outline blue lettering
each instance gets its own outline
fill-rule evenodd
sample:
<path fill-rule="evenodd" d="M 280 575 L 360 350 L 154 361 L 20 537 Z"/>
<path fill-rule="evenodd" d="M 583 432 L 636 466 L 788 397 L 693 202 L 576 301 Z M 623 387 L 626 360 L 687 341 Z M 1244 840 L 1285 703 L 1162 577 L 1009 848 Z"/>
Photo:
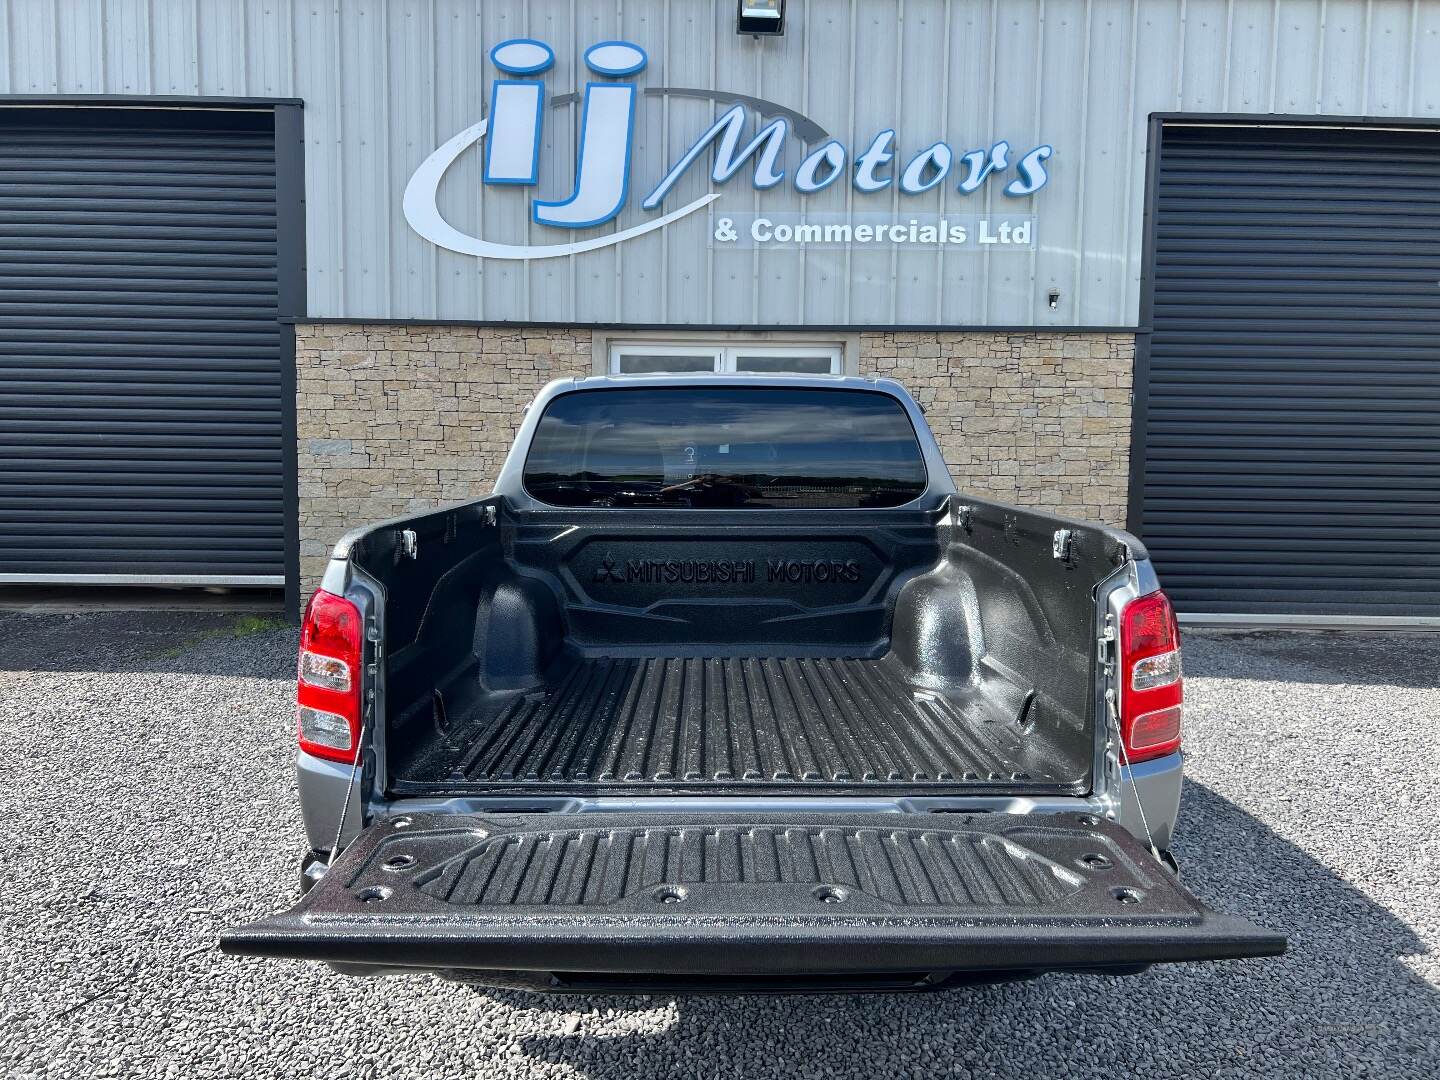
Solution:
<path fill-rule="evenodd" d="M 968 194 L 978 189 L 993 171 L 1006 169 L 1008 162 L 1009 143 L 1003 140 L 994 144 L 989 151 L 981 150 L 972 151 L 962 156 L 961 161 L 968 171 L 957 187 L 960 192 Z"/>
<path fill-rule="evenodd" d="M 543 86 L 539 81 L 497 79 L 492 83 L 490 116 L 485 151 L 484 183 L 530 185 L 537 181 L 543 94 Z"/>
<path fill-rule="evenodd" d="M 532 216 L 537 223 L 568 228 L 583 228 L 603 223 L 618 215 L 626 199 L 631 145 L 633 134 L 635 87 L 631 85 L 589 83 L 585 89 L 575 186 L 570 198 L 558 202 L 532 201 Z"/>
<path fill-rule="evenodd" d="M 952 150 L 943 142 L 936 142 L 915 156 L 904 169 L 900 181 L 901 190 L 908 194 L 917 194 L 932 189 L 943 181 L 948 174 L 952 163 Z"/>
<path fill-rule="evenodd" d="M 870 146 L 856 160 L 854 184 L 856 189 L 866 192 L 874 192 L 887 188 L 892 181 L 891 177 L 876 178 L 875 171 L 892 160 L 893 155 L 888 148 L 893 139 L 895 132 L 890 128 L 876 135 Z"/>
<path fill-rule="evenodd" d="M 1010 182 L 1004 190 L 1007 195 L 1018 197 L 1032 194 L 1045 186 L 1049 179 L 1047 171 L 1043 163 L 1054 154 L 1051 145 L 1042 145 L 1032 150 L 1021 158 L 1017 165 L 1020 178 Z"/>
<path fill-rule="evenodd" d="M 761 129 L 743 149 L 738 148 L 747 117 L 744 105 L 736 105 L 723 114 L 686 152 L 641 204 L 647 210 L 657 207 L 687 169 L 711 143 L 716 143 L 712 180 L 721 184 L 736 173 L 748 159 L 755 156 L 754 187 L 764 190 L 783 180 L 784 171 L 776 166 L 788 133 L 789 123 L 783 116 Z"/>
<path fill-rule="evenodd" d="M 841 174 L 844 169 L 846 156 L 845 148 L 837 141 L 832 140 L 808 154 L 797 168 L 795 179 L 795 188 L 804 193 L 813 193 L 824 189 L 834 182 Z M 830 170 L 822 179 L 817 174 L 822 165 Z"/>

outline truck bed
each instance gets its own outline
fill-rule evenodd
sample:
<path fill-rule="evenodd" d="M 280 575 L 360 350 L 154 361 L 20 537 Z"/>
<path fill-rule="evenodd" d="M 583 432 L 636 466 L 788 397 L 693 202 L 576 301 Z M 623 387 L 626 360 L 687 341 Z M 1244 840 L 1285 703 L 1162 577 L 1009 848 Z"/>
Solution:
<path fill-rule="evenodd" d="M 868 785 L 994 785 L 1009 791 L 1073 791 L 1088 778 L 1088 762 L 1079 759 L 1076 741 L 1051 738 L 969 684 L 940 691 L 920 684 L 895 658 L 673 657 L 568 657 L 548 669 L 541 684 L 514 691 L 484 693 L 459 716 L 437 709 L 434 738 L 414 746 L 395 771 L 396 789 L 574 789 L 576 785 L 713 789 L 719 786 L 787 788 L 803 785 L 831 788 Z"/>

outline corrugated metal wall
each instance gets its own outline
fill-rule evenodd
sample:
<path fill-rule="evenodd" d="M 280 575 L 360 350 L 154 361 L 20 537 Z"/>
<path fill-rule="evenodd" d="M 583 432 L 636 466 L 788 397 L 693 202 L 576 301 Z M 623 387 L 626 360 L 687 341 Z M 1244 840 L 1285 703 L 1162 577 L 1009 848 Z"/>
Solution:
<path fill-rule="evenodd" d="M 1440 3 L 1412 0 L 790 0 L 788 35 L 760 42 L 735 35 L 731 0 L 341 0 L 334 2 L 215 0 L 0 0 L 0 93 L 300 96 L 306 102 L 309 305 L 313 316 L 768 324 L 1129 325 L 1138 312 L 1145 117 L 1157 110 L 1440 116 L 1440 63 Z M 411 171 L 440 141 L 485 115 L 494 42 L 523 34 L 556 46 L 552 93 L 583 83 L 581 53 L 592 42 L 619 37 L 641 43 L 652 56 L 643 86 L 696 85 L 751 94 L 792 105 L 852 144 L 893 123 L 902 156 L 942 137 L 967 150 L 1004 137 L 1018 147 L 1053 142 L 1052 181 L 1034 200 L 1041 246 L 1034 254 L 710 252 L 703 215 L 610 250 L 530 264 L 495 264 L 441 251 L 412 234 L 401 215 L 400 197 Z M 448 176 L 443 207 L 456 224 L 504 241 L 523 241 L 529 231 L 518 192 L 483 191 L 474 153 Z M 645 101 L 636 154 L 676 157 L 713 113 L 709 105 Z M 573 173 L 574 105 L 566 123 L 551 123 L 541 165 L 556 191 Z M 739 176 L 726 187 L 725 205 L 780 210 L 799 207 L 789 188 L 754 196 Z M 985 196 L 944 196 L 950 212 L 1015 209 L 993 183 Z M 841 209 L 851 197 L 837 184 L 811 203 Z M 905 211 L 942 208 L 938 191 L 903 201 Z M 683 182 L 677 197 L 703 191 L 698 170 Z M 646 216 L 633 205 L 612 227 L 626 227 Z M 1062 290 L 1057 311 L 1044 303 L 1050 288 Z M 864 199 L 885 211 L 892 195 Z"/>

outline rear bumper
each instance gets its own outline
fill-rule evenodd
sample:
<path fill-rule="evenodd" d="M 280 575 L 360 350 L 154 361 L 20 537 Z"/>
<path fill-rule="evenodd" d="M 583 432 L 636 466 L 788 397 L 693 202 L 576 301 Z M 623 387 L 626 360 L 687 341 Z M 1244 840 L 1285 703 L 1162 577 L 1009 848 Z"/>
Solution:
<path fill-rule="evenodd" d="M 363 826 L 362 803 L 353 766 L 318 758 L 303 751 L 297 751 L 296 774 L 301 810 L 310 848 L 317 852 L 328 852 L 334 848 L 339 833 L 343 847 L 359 834 Z M 344 834 L 340 828 L 342 807 L 346 806 L 346 792 L 354 783 L 346 812 Z"/>
<path fill-rule="evenodd" d="M 1044 973 L 1019 970 L 987 972 L 877 972 L 764 975 L 621 974 L 561 972 L 479 972 L 461 970 L 435 972 L 444 978 L 468 984 L 546 994 L 626 995 L 645 994 L 831 994 L 932 992 L 976 985 L 1030 980 Z M 387 974 L 385 969 L 360 971 L 340 965 L 331 966 L 342 974 Z M 1146 965 L 1129 969 L 1103 968 L 1107 975 L 1135 974 L 1148 969 Z"/>
<path fill-rule="evenodd" d="M 221 946 L 230 953 L 313 959 L 377 969 L 564 973 L 695 976 L 809 979 L 917 973 L 1030 974 L 1053 970 L 1128 971 L 1151 963 L 1271 955 L 1284 951 L 1284 938 L 1200 905 L 1126 831 L 1088 815 L 1022 817 L 1011 815 L 807 815 L 781 820 L 725 815 L 421 816 L 394 819 L 372 826 L 293 910 L 224 933 Z"/>
<path fill-rule="evenodd" d="M 1183 787 L 1183 755 L 1176 753 L 1121 769 L 1121 786 L 1117 795 L 1119 806 L 1117 820 L 1137 839 L 1147 842 L 1146 825 L 1156 847 L 1163 850 L 1171 847 Z"/>

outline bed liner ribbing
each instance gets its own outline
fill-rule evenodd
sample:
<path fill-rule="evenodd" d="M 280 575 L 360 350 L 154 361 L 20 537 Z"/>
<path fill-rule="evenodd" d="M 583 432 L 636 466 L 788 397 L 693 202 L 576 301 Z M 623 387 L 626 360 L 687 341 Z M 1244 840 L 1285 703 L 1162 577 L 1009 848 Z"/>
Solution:
<path fill-rule="evenodd" d="M 1084 775 L 1083 763 L 1066 762 L 1042 735 L 998 714 L 994 703 L 960 689 L 943 693 L 915 684 L 894 658 L 656 657 L 587 657 L 556 666 L 543 685 L 521 691 L 485 695 L 477 706 L 448 724 L 450 732 L 399 774 L 403 781 L 453 786 L 642 785 L 858 785 L 931 783 L 1069 788 Z"/>

